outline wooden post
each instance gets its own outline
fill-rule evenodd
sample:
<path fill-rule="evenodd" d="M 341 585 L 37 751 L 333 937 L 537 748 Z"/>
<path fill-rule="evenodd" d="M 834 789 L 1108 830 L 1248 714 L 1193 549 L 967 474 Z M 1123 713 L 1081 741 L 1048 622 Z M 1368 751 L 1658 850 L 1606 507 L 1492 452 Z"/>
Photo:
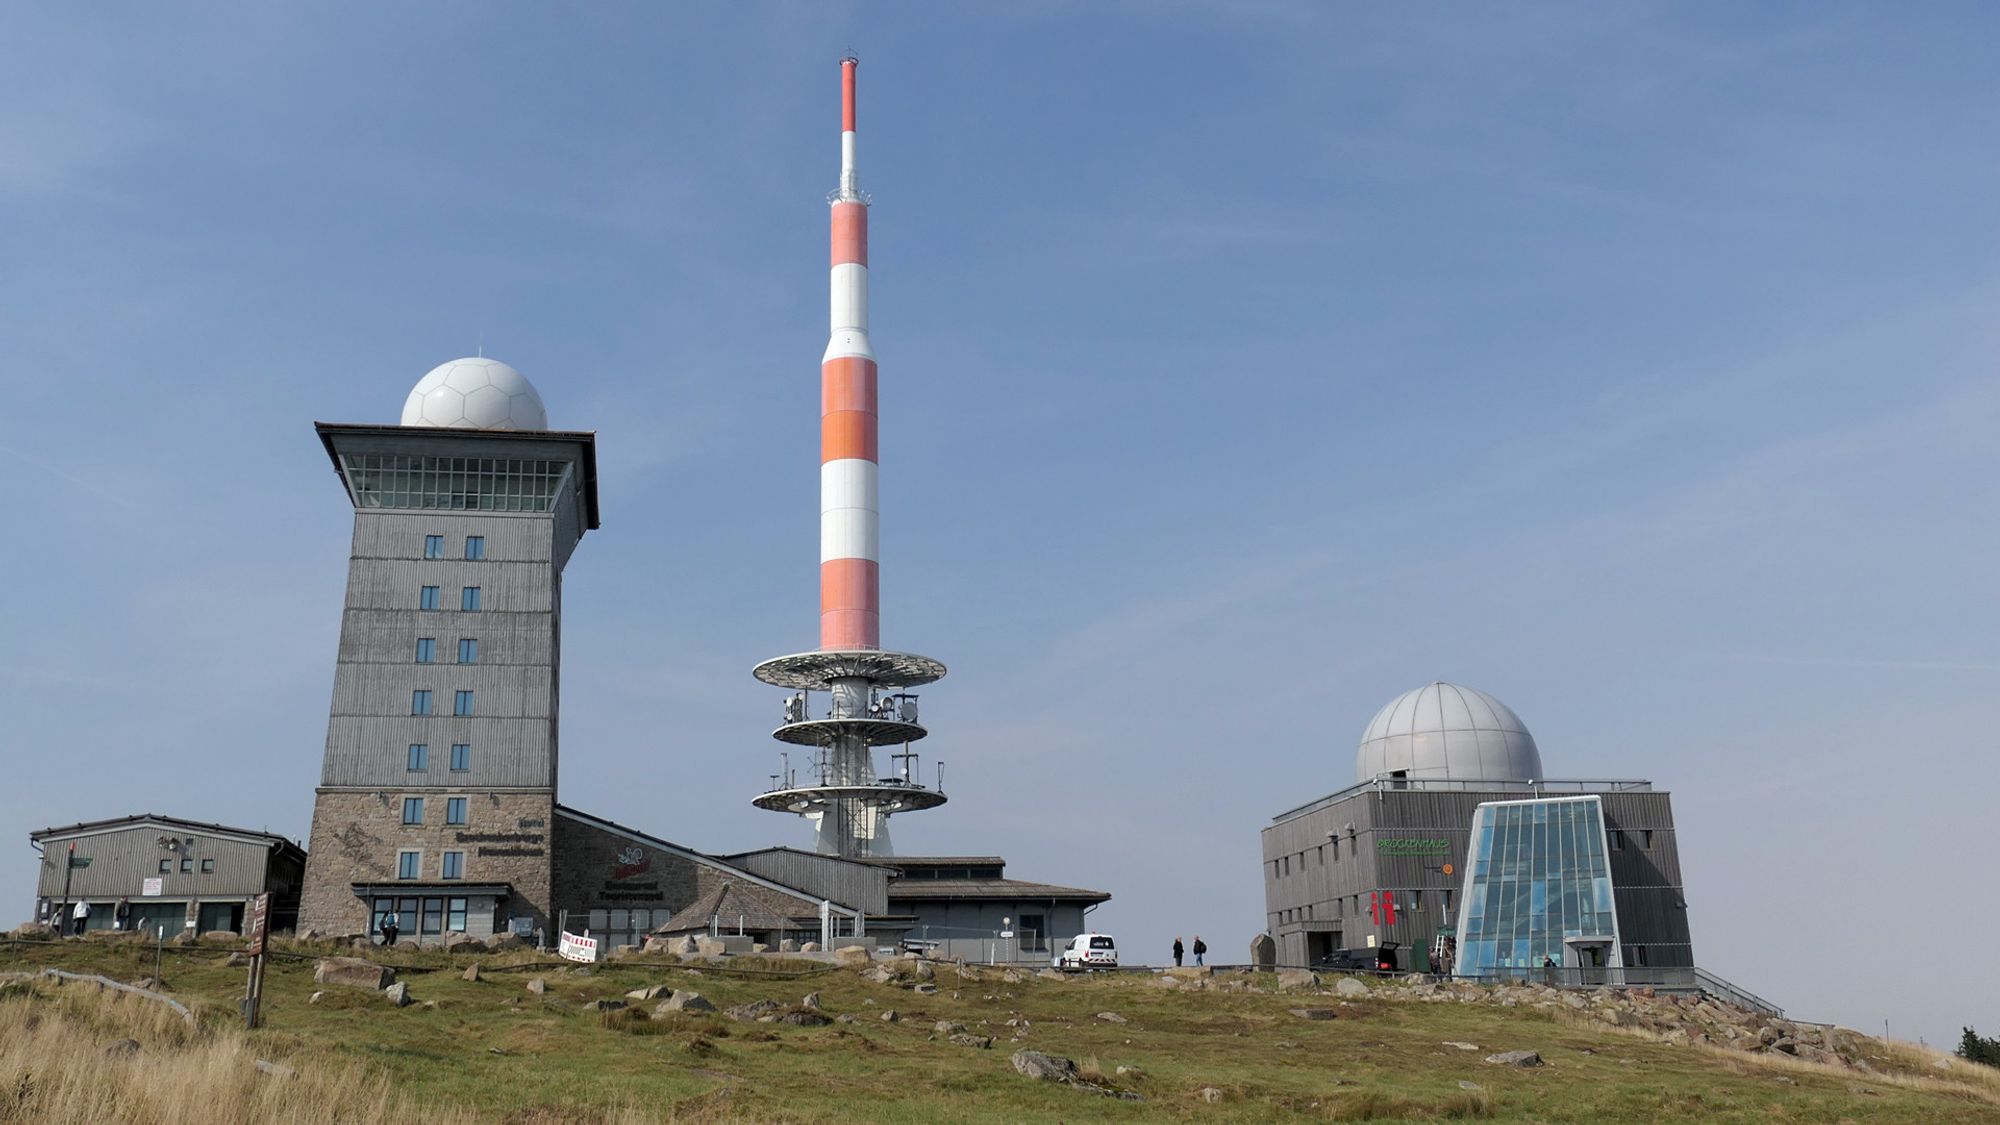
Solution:
<path fill-rule="evenodd" d="M 269 893 L 263 893 L 254 898 L 251 909 L 249 943 L 247 949 L 250 959 L 244 1004 L 244 1012 L 247 1029 L 255 1029 L 260 1025 L 265 959 L 268 931 Z"/>

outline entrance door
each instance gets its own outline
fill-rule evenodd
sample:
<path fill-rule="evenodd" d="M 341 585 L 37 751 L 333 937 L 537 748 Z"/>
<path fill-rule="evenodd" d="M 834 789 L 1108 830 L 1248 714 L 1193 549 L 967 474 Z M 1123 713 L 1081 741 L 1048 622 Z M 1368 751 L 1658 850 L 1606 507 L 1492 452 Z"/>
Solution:
<path fill-rule="evenodd" d="M 224 930 L 240 933 L 244 907 L 242 902 L 204 903 L 198 908 L 197 929 L 202 933 Z"/>
<path fill-rule="evenodd" d="M 1305 935 L 1307 964 L 1316 964 L 1330 958 L 1332 952 L 1337 946 L 1337 934 L 1330 932 L 1309 932 Z"/>

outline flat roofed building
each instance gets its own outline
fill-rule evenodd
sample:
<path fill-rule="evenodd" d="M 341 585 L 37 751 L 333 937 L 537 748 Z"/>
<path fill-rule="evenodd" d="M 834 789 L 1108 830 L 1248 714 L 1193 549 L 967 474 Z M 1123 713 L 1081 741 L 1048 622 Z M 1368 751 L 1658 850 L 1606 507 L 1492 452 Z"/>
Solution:
<path fill-rule="evenodd" d="M 30 833 L 31 843 L 42 856 L 36 890 L 38 920 L 71 922 L 75 902 L 89 902 L 88 930 L 111 930 L 124 903 L 126 929 L 159 932 L 170 938 L 187 931 L 241 931 L 250 902 L 259 894 L 272 894 L 271 929 L 290 928 L 297 915 L 306 853 L 297 843 L 276 834 L 149 813 L 43 829 Z"/>
<path fill-rule="evenodd" d="M 1547 898 L 1552 877 L 1564 902 L 1580 853 L 1545 830 L 1499 836 L 1509 848 L 1497 858 L 1473 848 L 1475 822 L 1496 827 L 1520 814 L 1480 811 L 1517 802 L 1545 810 L 1566 799 L 1561 824 L 1578 815 L 1595 816 L 1604 840 L 1602 851 L 1615 939 L 1547 943 L 1535 938 L 1529 945 L 1565 968 L 1694 966 L 1670 797 L 1645 780 L 1565 780 L 1540 777 L 1540 751 L 1513 711 L 1486 694 L 1448 684 L 1431 684 L 1392 700 L 1366 729 L 1356 784 L 1279 815 L 1261 832 L 1268 929 L 1279 965 L 1310 966 L 1337 950 L 1397 945 L 1400 968 L 1434 971 L 1457 966 L 1464 955 L 1461 934 L 1470 860 L 1482 856 L 1480 896 L 1502 893 L 1510 911 L 1516 894 L 1526 896 L 1533 933 L 1547 934 Z M 1592 883 L 1590 928 L 1597 929 L 1599 885 Z M 1540 922 L 1532 922 L 1537 894 L 1545 906 Z M 1507 940 L 1516 941 L 1510 912 Z"/>
<path fill-rule="evenodd" d="M 886 895 L 891 915 L 908 923 L 907 939 L 924 942 L 936 955 L 980 960 L 1045 961 L 1074 935 L 1087 931 L 1087 913 L 1112 898 L 1109 892 L 1005 878 L 1005 860 L 998 856 L 954 857 L 871 857 L 862 861 L 893 871 Z"/>

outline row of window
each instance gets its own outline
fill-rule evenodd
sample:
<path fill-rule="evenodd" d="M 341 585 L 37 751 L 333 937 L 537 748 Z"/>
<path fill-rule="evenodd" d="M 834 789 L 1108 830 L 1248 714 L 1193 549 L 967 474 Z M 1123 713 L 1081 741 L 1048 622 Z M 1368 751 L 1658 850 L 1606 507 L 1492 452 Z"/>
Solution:
<path fill-rule="evenodd" d="M 397 878 L 407 880 L 422 878 L 422 852 L 418 850 L 403 850 L 398 853 Z M 464 851 L 445 851 L 440 854 L 439 879 L 456 880 L 464 878 Z"/>
<path fill-rule="evenodd" d="M 158 873 L 163 874 L 173 873 L 175 860 L 169 858 L 163 858 L 158 861 Z M 194 869 L 194 860 L 183 856 L 178 862 L 180 873 L 192 873 Z M 202 858 L 200 862 L 200 872 L 205 873 L 213 873 L 215 869 L 215 860 L 211 858 Z"/>
<path fill-rule="evenodd" d="M 415 663 L 423 664 L 434 663 L 436 659 L 436 638 L 420 637 L 416 643 Z M 458 664 L 472 664 L 478 661 L 478 640 L 474 638 L 460 638 L 458 642 Z"/>
<path fill-rule="evenodd" d="M 445 823 L 449 826 L 465 826 L 468 822 L 468 799 L 464 797 L 448 797 L 446 801 L 446 816 Z M 402 821 L 403 825 L 420 825 L 424 823 L 425 797 L 406 797 L 403 804 Z"/>
<path fill-rule="evenodd" d="M 1336 862 L 1339 860 L 1339 838 L 1335 836 L 1329 838 L 1328 844 L 1301 851 L 1293 856 L 1282 856 L 1275 860 L 1269 861 L 1273 877 L 1281 877 L 1290 875 L 1294 869 L 1301 871 L 1305 869 L 1307 852 L 1316 853 L 1319 866 L 1324 867 L 1329 859 L 1328 853 L 1331 849 L 1331 859 Z"/>
<path fill-rule="evenodd" d="M 485 559 L 484 544 L 484 536 L 467 536 L 464 542 L 463 558 L 471 562 Z M 445 543 L 445 535 L 425 535 L 424 559 L 440 559 L 444 557 Z"/>
<path fill-rule="evenodd" d="M 413 689 L 411 715 L 416 716 L 428 716 L 433 714 L 433 691 L 429 689 Z M 457 690 L 455 694 L 453 716 L 470 716 L 474 714 L 475 692 L 471 690 Z"/>
<path fill-rule="evenodd" d="M 380 932 L 383 922 L 391 912 L 397 913 L 402 934 L 414 932 L 424 935 L 438 935 L 448 928 L 453 932 L 465 932 L 469 901 L 462 897 L 404 898 L 376 898 L 372 904 L 370 933 Z"/>
<path fill-rule="evenodd" d="M 1328 919 L 1335 920 L 1345 919 L 1347 907 L 1351 901 L 1357 919 L 1363 915 L 1360 894 L 1343 897 L 1337 896 L 1330 900 L 1332 914 L 1326 915 L 1319 911 L 1316 904 L 1308 904 L 1303 907 L 1279 911 L 1279 922 L 1295 922 Z M 1401 904 L 1401 908 L 1410 911 L 1416 911 L 1422 908 L 1424 892 L 1419 889 L 1392 893 L 1408 896 Z M 1440 896 L 1442 910 L 1448 918 L 1452 912 L 1453 891 L 1445 889 L 1435 892 Z"/>
<path fill-rule="evenodd" d="M 440 586 L 425 585 L 420 587 L 419 605 L 421 610 L 434 611 L 441 609 L 441 601 Z M 466 586 L 461 589 L 461 611 L 474 612 L 481 610 L 481 588 L 477 586 Z"/>
<path fill-rule="evenodd" d="M 412 772 L 428 771 L 428 760 L 429 746 L 423 742 L 408 745 L 407 769 Z M 451 744 L 449 760 L 449 769 L 454 772 L 465 772 L 470 770 L 470 744 Z"/>

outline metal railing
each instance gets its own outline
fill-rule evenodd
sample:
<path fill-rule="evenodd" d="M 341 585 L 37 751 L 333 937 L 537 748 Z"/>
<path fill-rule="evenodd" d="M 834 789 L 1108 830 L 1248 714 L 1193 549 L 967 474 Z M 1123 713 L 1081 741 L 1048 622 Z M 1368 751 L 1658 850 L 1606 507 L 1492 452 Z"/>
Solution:
<path fill-rule="evenodd" d="M 1538 795 L 1561 793 L 1581 794 L 1620 792 L 1651 792 L 1653 783 L 1644 779 L 1545 779 L 1514 781 L 1473 781 L 1465 780 L 1380 777 L 1355 784 L 1273 817 L 1272 824 L 1282 823 L 1318 810 L 1360 793 L 1392 791 L 1481 792 Z"/>

